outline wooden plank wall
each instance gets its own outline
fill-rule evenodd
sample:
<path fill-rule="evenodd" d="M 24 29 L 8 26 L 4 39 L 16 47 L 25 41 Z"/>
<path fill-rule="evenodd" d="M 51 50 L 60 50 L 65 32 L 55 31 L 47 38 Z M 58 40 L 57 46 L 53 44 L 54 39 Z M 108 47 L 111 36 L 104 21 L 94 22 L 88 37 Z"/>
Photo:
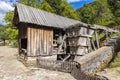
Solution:
<path fill-rule="evenodd" d="M 32 28 L 34 27 L 28 27 L 28 34 L 27 32 L 28 38 L 28 44 L 27 55 L 31 57 L 34 56 L 32 57 L 42 55 L 44 56 L 52 54 L 53 39 L 53 29 L 40 27 L 39 29 L 39 27 L 35 28 L 36 27 Z"/>

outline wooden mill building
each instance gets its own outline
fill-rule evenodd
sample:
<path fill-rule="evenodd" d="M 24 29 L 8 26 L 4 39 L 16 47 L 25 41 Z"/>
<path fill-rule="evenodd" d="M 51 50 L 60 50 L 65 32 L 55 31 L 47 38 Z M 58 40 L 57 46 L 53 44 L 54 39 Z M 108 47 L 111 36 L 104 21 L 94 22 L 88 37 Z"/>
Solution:
<path fill-rule="evenodd" d="M 74 56 L 73 60 L 77 56 L 82 56 L 92 51 L 92 49 L 96 50 L 96 47 L 93 40 L 92 41 L 92 37 L 94 33 L 96 35 L 97 45 L 98 45 L 97 48 L 99 48 L 99 39 L 97 38 L 98 34 L 97 35 L 98 30 L 105 30 L 106 32 L 106 33 L 110 31 L 111 32 L 117 32 L 115 31 L 107 28 L 96 26 L 98 25 L 90 25 L 83 23 L 79 21 L 64 17 L 48 12 L 31 7 L 18 3 L 17 3 L 15 7 L 15 9 L 13 21 L 13 27 L 17 29 L 18 29 L 19 33 L 18 38 L 19 51 L 19 55 L 23 54 L 26 57 L 36 57 L 40 56 L 45 57 L 50 56 L 57 55 L 57 58 L 61 59 L 63 61 L 67 60 L 67 59 L 72 57 L 70 56 Z M 62 58 L 61 56 L 62 54 Z"/>
<path fill-rule="evenodd" d="M 81 26 L 79 25 L 85 26 L 87 25 L 79 21 L 71 19 L 57 15 L 52 13 L 37 9 L 31 7 L 18 3 L 17 3 L 15 7 L 14 19 L 13 20 L 13 27 L 18 29 L 19 31 L 19 40 L 18 38 L 19 44 L 19 54 L 23 53 L 24 50 L 25 55 L 29 57 L 43 56 L 47 56 L 55 54 L 59 54 L 60 52 L 60 50 L 56 50 L 58 51 L 54 53 L 54 50 L 57 48 L 54 48 L 54 44 L 57 40 L 58 43 L 59 42 L 61 43 L 58 45 L 62 46 L 61 44 L 63 44 L 62 40 L 64 39 L 65 41 L 65 32 L 66 28 L 76 26 Z M 57 39 L 56 38 L 56 34 L 57 35 L 60 37 Z M 54 40 L 56 39 L 56 41 Z M 60 48 L 59 46 L 58 48 Z"/>

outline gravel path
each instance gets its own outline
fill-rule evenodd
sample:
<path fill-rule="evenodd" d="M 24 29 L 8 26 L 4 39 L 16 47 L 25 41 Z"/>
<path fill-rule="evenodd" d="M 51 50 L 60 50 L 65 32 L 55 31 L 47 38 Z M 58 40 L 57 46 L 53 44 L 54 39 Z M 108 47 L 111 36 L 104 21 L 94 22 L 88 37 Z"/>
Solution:
<path fill-rule="evenodd" d="M 17 57 L 17 49 L 15 48 L 11 48 L 7 46 L 4 46 L 0 47 L 0 80 L 77 80 L 73 78 L 70 74 L 66 73 L 59 72 L 55 71 L 52 71 L 44 69 L 35 70 L 34 68 L 34 70 L 31 68 L 26 67 L 20 62 L 16 59 Z"/>

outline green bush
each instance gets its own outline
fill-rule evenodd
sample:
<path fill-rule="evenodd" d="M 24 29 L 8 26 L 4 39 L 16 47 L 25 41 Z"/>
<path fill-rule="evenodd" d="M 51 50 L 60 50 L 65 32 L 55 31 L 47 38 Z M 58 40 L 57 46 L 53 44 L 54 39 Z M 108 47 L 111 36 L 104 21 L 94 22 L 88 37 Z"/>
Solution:
<path fill-rule="evenodd" d="M 9 46 L 14 47 L 18 47 L 18 41 L 16 40 L 12 40 L 10 44 L 9 45 Z"/>
<path fill-rule="evenodd" d="M 109 68 L 113 68 L 120 67 L 120 52 L 119 52 L 115 59 L 113 61 L 110 65 Z"/>

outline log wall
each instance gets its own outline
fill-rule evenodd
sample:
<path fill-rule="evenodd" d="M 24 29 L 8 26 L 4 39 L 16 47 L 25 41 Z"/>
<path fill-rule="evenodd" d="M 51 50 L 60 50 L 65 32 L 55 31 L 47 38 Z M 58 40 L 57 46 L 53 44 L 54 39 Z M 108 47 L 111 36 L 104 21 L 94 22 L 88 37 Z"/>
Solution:
<path fill-rule="evenodd" d="M 68 38 L 68 42 L 67 46 L 69 47 L 70 53 L 70 54 L 79 55 L 83 55 L 89 52 L 89 50 L 91 47 L 91 42 L 90 41 L 94 32 L 94 30 L 88 27 L 79 26 L 79 27 L 70 28 L 66 30 L 67 38 Z"/>

